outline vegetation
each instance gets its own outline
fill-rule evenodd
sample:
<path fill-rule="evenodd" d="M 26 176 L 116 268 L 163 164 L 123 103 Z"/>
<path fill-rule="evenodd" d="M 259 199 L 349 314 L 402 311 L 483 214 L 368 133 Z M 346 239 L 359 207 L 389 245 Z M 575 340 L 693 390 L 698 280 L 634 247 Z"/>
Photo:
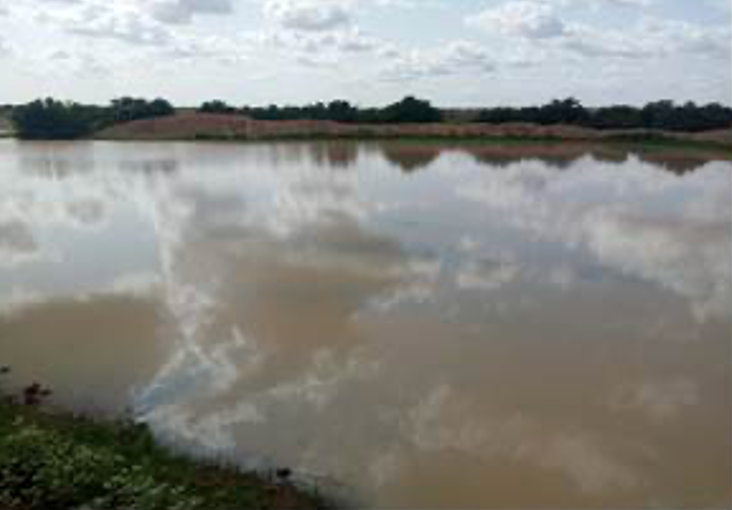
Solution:
<path fill-rule="evenodd" d="M 15 127 L 17 135 L 21 138 L 30 139 L 68 139 L 79 138 L 88 134 L 92 131 L 93 121 L 96 115 L 96 108 L 87 107 L 74 103 L 64 103 L 51 99 L 35 101 L 25 106 L 14 108 L 11 115 L 11 119 Z"/>
<path fill-rule="evenodd" d="M 104 423 L 84 418 L 44 412 L 39 406 L 47 392 L 35 385 L 25 390 L 22 399 L 0 398 L 0 508 L 6 510 L 103 509 L 157 510 L 182 509 L 322 508 L 326 506 L 319 498 L 296 488 L 288 481 L 289 471 L 281 470 L 269 476 L 241 473 L 235 470 L 197 463 L 173 454 L 157 445 L 147 427 L 128 422 Z"/>
<path fill-rule="evenodd" d="M 258 120 L 327 120 L 346 123 L 361 123 L 365 124 L 378 123 L 431 123 L 442 121 L 442 113 L 428 101 L 409 96 L 382 109 L 376 108 L 360 109 L 346 101 L 341 100 L 333 101 L 327 104 L 317 103 L 301 107 L 293 106 L 280 107 L 275 104 L 264 108 L 246 107 L 242 109 L 242 113 Z"/>
<path fill-rule="evenodd" d="M 326 105 L 323 103 L 317 103 L 301 107 L 295 106 L 286 106 L 282 107 L 275 105 L 271 105 L 267 107 L 244 107 L 240 112 L 257 120 L 328 120 L 349 123 L 360 121 L 360 113 L 358 109 L 346 101 L 334 101 Z"/>
<path fill-rule="evenodd" d="M 202 113 L 227 114 L 233 114 L 237 113 L 237 109 L 234 107 L 229 105 L 225 102 L 220 100 L 213 100 L 215 101 L 204 102 L 198 111 Z"/>
<path fill-rule="evenodd" d="M 671 101 L 661 101 L 650 103 L 642 108 L 625 105 L 618 105 L 596 108 L 586 108 L 574 97 L 562 100 L 555 100 L 542 106 L 514 108 L 504 107 L 481 109 L 475 121 L 489 124 L 526 123 L 544 125 L 571 125 L 599 129 L 650 129 L 685 132 L 698 132 L 732 127 L 732 109 L 718 104 L 698 105 L 692 102 L 678 105 Z M 291 106 L 280 107 L 275 105 L 262 108 L 245 107 L 238 111 L 257 120 L 328 120 L 347 123 L 371 124 L 376 123 L 432 123 L 444 121 L 445 115 L 428 101 L 408 97 L 384 108 L 358 108 L 345 101 L 334 101 L 328 104 L 318 103 L 301 107 Z M 227 106 L 226 111 L 230 113 L 237 112 L 235 108 Z"/>
<path fill-rule="evenodd" d="M 71 139 L 80 138 L 112 124 L 134 120 L 175 114 L 175 108 L 168 102 L 162 99 L 150 101 L 126 97 L 112 101 L 110 105 L 105 107 L 68 102 L 62 102 L 51 98 L 35 101 L 28 104 L 12 108 L 10 115 L 18 137 L 25 139 Z"/>
<path fill-rule="evenodd" d="M 732 109 L 716 103 L 700 106 L 692 102 L 678 105 L 671 101 L 652 102 L 641 108 L 625 105 L 618 105 L 591 109 L 585 108 L 577 99 L 570 98 L 563 100 L 557 100 L 540 107 L 508 108 L 502 107 L 481 110 L 477 121 L 485 123 L 497 124 L 519 122 L 545 125 L 564 124 L 599 129 L 652 129 L 685 132 L 698 132 L 732 127 Z"/>
<path fill-rule="evenodd" d="M 472 121 L 490 124 L 523 123 L 542 125 L 567 125 L 605 130 L 630 129 L 642 129 L 684 132 L 699 132 L 732 127 L 732 109 L 719 104 L 698 105 L 692 102 L 677 104 L 671 101 L 653 102 L 641 108 L 627 105 L 619 105 L 588 109 L 573 97 L 562 100 L 555 100 L 543 106 L 513 108 L 501 107 L 473 111 Z M 165 99 L 148 100 L 126 97 L 114 100 L 107 106 L 84 105 L 50 99 L 38 100 L 26 105 L 11 108 L 10 115 L 18 137 L 30 139 L 69 139 L 82 137 L 112 125 L 142 119 L 173 115 L 177 110 Z M 221 100 L 208 101 L 198 108 L 198 112 L 247 116 L 257 120 L 294 120 L 333 121 L 346 124 L 416 124 L 444 122 L 450 117 L 449 112 L 438 109 L 428 101 L 412 97 L 408 97 L 382 108 L 361 108 L 343 100 L 300 106 L 234 107 Z"/>
<path fill-rule="evenodd" d="M 173 115 L 176 109 L 166 100 L 160 98 L 149 101 L 143 99 L 127 97 L 122 98 L 113 100 L 110 105 L 102 114 L 101 123 L 108 124 L 126 122 L 142 119 Z"/>

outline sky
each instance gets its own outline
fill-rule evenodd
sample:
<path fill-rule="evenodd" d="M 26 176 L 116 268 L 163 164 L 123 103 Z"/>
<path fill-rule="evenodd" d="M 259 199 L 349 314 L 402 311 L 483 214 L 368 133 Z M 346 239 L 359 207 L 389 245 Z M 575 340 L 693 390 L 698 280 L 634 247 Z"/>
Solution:
<path fill-rule="evenodd" d="M 638 104 L 660 99 L 732 103 L 732 0 L 12 0 L 0 0 L 0 104 L 25 102 L 45 95 L 85 102 L 102 102 L 125 95 L 167 98 L 179 105 L 196 105 L 208 99 L 222 99 L 236 105 L 295 104 L 343 98 L 363 106 L 388 104 L 412 93 L 446 107 L 540 104 L 557 97 L 578 97 L 585 105 Z"/>

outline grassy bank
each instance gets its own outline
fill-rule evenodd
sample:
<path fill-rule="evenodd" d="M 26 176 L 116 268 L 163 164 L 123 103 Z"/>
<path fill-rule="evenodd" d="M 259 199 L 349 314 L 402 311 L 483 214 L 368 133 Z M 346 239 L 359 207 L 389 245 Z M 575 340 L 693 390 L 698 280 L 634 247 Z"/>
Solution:
<path fill-rule="evenodd" d="M 316 494 L 297 487 L 288 480 L 289 472 L 283 471 L 270 475 L 243 473 L 233 469 L 195 461 L 175 454 L 158 444 L 145 426 L 123 421 L 112 422 L 47 411 L 35 403 L 28 405 L 17 399 L 2 397 L 0 401 L 0 506 L 3 510 L 106 509 L 154 510 L 173 509 L 307 509 L 328 508 L 328 504 Z"/>

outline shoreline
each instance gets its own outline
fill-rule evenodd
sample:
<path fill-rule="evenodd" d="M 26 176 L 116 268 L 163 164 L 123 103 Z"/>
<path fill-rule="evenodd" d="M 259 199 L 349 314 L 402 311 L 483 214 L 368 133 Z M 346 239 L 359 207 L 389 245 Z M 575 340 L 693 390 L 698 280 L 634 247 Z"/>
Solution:
<path fill-rule="evenodd" d="M 46 141 L 132 143 L 211 143 L 234 144 L 251 144 L 273 142 L 322 142 L 385 143 L 389 142 L 402 143 L 449 144 L 474 146 L 523 145 L 534 145 L 601 146 L 618 148 L 659 150 L 668 149 L 710 150 L 722 152 L 732 158 L 732 147 L 722 143 L 707 141 L 684 140 L 671 138 L 643 139 L 638 140 L 605 138 L 595 139 L 568 139 L 553 137 L 478 137 L 416 136 L 403 135 L 395 136 L 361 136 L 315 135 L 304 134 L 302 135 L 282 135 L 248 138 L 240 137 L 215 136 L 148 138 L 118 138 L 97 136 L 72 140 L 21 140 L 14 137 L 5 137 L 23 141 Z"/>
<path fill-rule="evenodd" d="M 304 487 L 294 482 L 289 469 L 274 470 L 270 473 L 246 472 L 216 461 L 198 460 L 172 451 L 156 440 L 147 426 L 127 420 L 105 420 L 48 407 L 41 402 L 51 393 L 36 384 L 23 390 L 22 397 L 9 397 L 0 392 L 0 508 L 11 510 L 30 510 L 48 508 L 104 508 L 113 507 L 162 509 L 166 508 L 228 510 L 240 508 L 324 510 L 335 507 L 312 487 Z"/>
<path fill-rule="evenodd" d="M 369 142 L 406 141 L 440 143 L 487 144 L 591 144 L 636 147 L 697 149 L 716 150 L 732 155 L 732 128 L 698 132 L 679 132 L 649 129 L 599 129 L 573 125 L 553 124 L 549 125 L 518 123 L 495 124 L 462 122 L 387 124 L 368 124 L 346 123 L 324 120 L 256 120 L 240 115 L 187 112 L 116 124 L 77 138 L 61 140 L 43 139 L 22 139 L 22 141 L 195 142 L 218 142 L 241 143 L 279 141 L 342 141 Z M 0 139 L 21 139 L 6 125 L 0 131 Z"/>
<path fill-rule="evenodd" d="M 9 133 L 0 135 L 0 141 L 16 141 L 22 143 L 74 143 L 78 142 L 135 143 L 212 143 L 229 144 L 286 143 L 329 142 L 431 144 L 448 146 L 488 147 L 509 146 L 568 146 L 602 147 L 632 151 L 690 150 L 695 152 L 708 151 L 718 152 L 720 157 L 732 158 L 732 145 L 710 141 L 687 140 L 675 138 L 629 139 L 608 137 L 595 139 L 544 137 L 491 136 L 487 137 L 460 137 L 407 135 L 391 136 L 353 136 L 304 134 L 300 135 L 279 135 L 253 138 L 205 135 L 193 137 L 127 137 L 123 138 L 94 136 L 71 139 L 21 139 Z"/>
<path fill-rule="evenodd" d="M 263 121 L 235 115 L 189 113 L 118 124 L 92 134 L 89 138 L 108 141 L 217 141 L 240 142 L 263 141 L 318 141 L 323 140 L 346 141 L 383 141 L 404 140 L 484 143 L 488 144 L 524 142 L 529 143 L 602 143 L 640 145 L 688 146 L 719 149 L 732 152 L 732 129 L 692 133 L 687 133 L 653 130 L 604 130 L 566 125 L 451 123 L 397 124 L 352 124 L 329 121 Z"/>

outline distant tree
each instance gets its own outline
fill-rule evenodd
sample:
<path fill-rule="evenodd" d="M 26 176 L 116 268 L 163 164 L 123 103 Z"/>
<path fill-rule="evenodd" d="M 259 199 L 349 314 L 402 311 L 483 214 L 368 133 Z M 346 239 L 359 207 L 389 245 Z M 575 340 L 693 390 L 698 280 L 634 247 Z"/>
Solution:
<path fill-rule="evenodd" d="M 358 109 L 346 101 L 340 100 L 335 100 L 326 105 L 320 102 L 300 107 L 294 106 L 287 106 L 281 107 L 276 105 L 272 105 L 263 108 L 251 107 L 245 107 L 241 112 L 258 120 L 331 120 L 339 122 L 354 122 L 358 120 Z"/>
<path fill-rule="evenodd" d="M 110 122 L 115 123 L 172 115 L 175 113 L 175 108 L 167 100 L 159 98 L 149 101 L 139 98 L 124 97 L 112 100 L 108 115 Z"/>
<path fill-rule="evenodd" d="M 627 105 L 616 105 L 590 109 L 584 107 L 578 99 L 571 98 L 555 100 L 541 106 L 488 108 L 481 110 L 477 117 L 478 122 L 497 124 L 515 122 L 549 125 L 564 124 L 606 129 L 632 129 L 641 128 L 689 132 L 732 128 L 732 109 L 717 103 L 701 105 L 691 102 L 677 104 L 669 100 L 652 102 L 641 108 Z M 170 102 L 160 98 L 149 101 L 141 98 L 124 97 L 113 100 L 108 106 L 85 105 L 51 99 L 38 100 L 26 105 L 1 108 L 0 114 L 8 114 L 20 138 L 60 139 L 79 138 L 112 124 L 175 114 L 175 108 Z M 197 111 L 213 113 L 234 113 L 238 111 L 255 119 L 276 121 L 283 120 L 328 120 L 345 123 L 434 123 L 443 121 L 442 112 L 428 101 L 409 96 L 384 108 L 359 108 L 344 100 L 337 100 L 327 103 L 319 102 L 303 106 L 290 106 L 244 107 L 240 111 L 220 100 L 214 100 L 202 104 Z"/>
<path fill-rule="evenodd" d="M 497 108 L 485 109 L 481 111 L 478 117 L 478 122 L 493 124 L 501 124 L 521 121 L 520 120 L 518 109 L 503 107 L 499 107 Z"/>
<path fill-rule="evenodd" d="M 348 101 L 340 100 L 337 100 L 330 102 L 327 108 L 327 118 L 334 121 L 347 123 L 354 122 L 358 119 L 358 109 L 350 104 Z"/>
<path fill-rule="evenodd" d="M 220 100 L 214 100 L 212 101 L 204 102 L 198 110 L 200 112 L 205 113 L 228 114 L 232 114 L 237 112 L 236 108 L 229 105 L 225 102 Z"/>
<path fill-rule="evenodd" d="M 431 123 L 440 122 L 442 118 L 441 112 L 428 101 L 418 99 L 409 95 L 401 101 L 388 106 L 383 110 L 381 116 L 383 121 L 389 123 Z"/>
<path fill-rule="evenodd" d="M 157 98 L 148 104 L 147 115 L 149 117 L 153 117 L 174 115 L 176 112 L 175 107 L 168 101 L 161 98 Z"/>
<path fill-rule="evenodd" d="M 618 129 L 627 129 L 640 128 L 644 126 L 642 114 L 639 109 L 631 106 L 623 105 L 612 106 L 599 108 L 590 113 L 587 125 L 599 129 L 605 129 L 609 128 Z"/>
<path fill-rule="evenodd" d="M 326 105 L 322 101 L 314 104 L 306 106 L 303 110 L 301 115 L 298 115 L 299 117 L 310 120 L 329 120 L 328 109 Z"/>
<path fill-rule="evenodd" d="M 564 100 L 555 100 L 539 109 L 537 118 L 534 120 L 540 124 L 578 124 L 583 122 L 588 118 L 588 114 L 580 102 L 576 99 L 571 97 Z"/>
<path fill-rule="evenodd" d="M 257 120 L 329 120 L 346 123 L 375 123 L 384 122 L 388 123 L 411 122 L 419 123 L 426 122 L 439 122 L 442 116 L 440 111 L 427 101 L 417 99 L 413 97 L 408 97 L 381 110 L 377 108 L 360 109 L 344 100 L 336 100 L 326 104 L 320 102 L 304 106 L 284 106 L 272 105 L 265 107 L 246 107 L 242 109 L 243 113 Z"/>
<path fill-rule="evenodd" d="M 163 99 L 150 100 L 127 98 L 114 99 L 109 106 L 105 107 L 58 101 L 52 98 L 37 100 L 25 105 L 14 107 L 10 116 L 18 137 L 28 139 L 70 139 L 83 137 L 94 131 L 115 123 L 174 114 L 175 110 L 169 102 Z"/>
<path fill-rule="evenodd" d="M 641 108 L 625 105 L 609 106 L 590 110 L 585 108 L 579 101 L 573 98 L 562 100 L 555 100 L 540 107 L 508 108 L 504 107 L 483 109 L 478 116 L 477 122 L 496 124 L 515 122 L 535 123 L 545 125 L 564 124 L 584 126 L 602 129 L 631 129 L 642 128 L 675 131 L 699 131 L 732 128 L 732 110 L 717 103 L 701 106 L 691 102 L 681 105 L 677 105 L 668 100 L 653 102 Z"/>
<path fill-rule="evenodd" d="M 732 109 L 724 106 L 718 103 L 712 103 L 705 106 L 700 109 L 700 114 L 703 120 L 702 130 L 718 129 L 728 127 L 726 128 L 732 127 Z"/>
<path fill-rule="evenodd" d="M 643 126 L 648 128 L 661 129 L 673 129 L 675 122 L 675 107 L 673 101 L 667 100 L 648 103 L 641 111 Z"/>
<path fill-rule="evenodd" d="M 383 122 L 383 113 L 381 109 L 377 108 L 367 108 L 365 109 L 359 109 L 357 113 L 357 122 L 367 124 L 371 124 L 376 123 Z"/>
<path fill-rule="evenodd" d="M 19 137 L 25 139 L 72 139 L 81 137 L 91 132 L 94 120 L 94 109 L 74 103 L 57 101 L 49 98 L 44 100 L 37 100 L 26 105 L 15 107 L 12 112 L 11 120 Z"/>

